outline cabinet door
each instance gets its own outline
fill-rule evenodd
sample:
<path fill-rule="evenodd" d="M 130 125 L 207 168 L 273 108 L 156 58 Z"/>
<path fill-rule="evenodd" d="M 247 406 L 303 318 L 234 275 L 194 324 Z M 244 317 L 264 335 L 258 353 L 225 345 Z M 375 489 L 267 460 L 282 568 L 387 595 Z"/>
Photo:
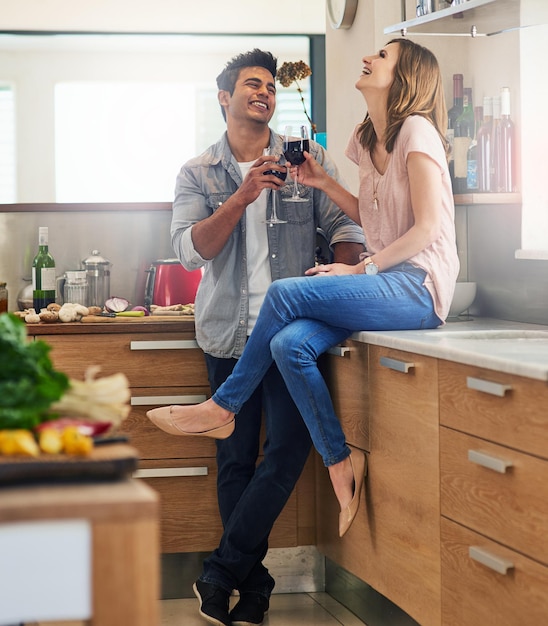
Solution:
<path fill-rule="evenodd" d="M 50 335 L 40 337 L 52 347 L 51 357 L 55 367 L 73 378 L 82 378 L 87 367 L 93 365 L 101 366 L 100 376 L 122 372 L 127 376 L 131 387 L 180 386 L 207 385 L 207 374 L 204 355 L 190 334 L 186 337 L 181 333 L 144 333 L 138 334 L 58 335 Z"/>
<path fill-rule="evenodd" d="M 548 565 L 548 462 L 533 456 L 446 428 L 441 427 L 441 511 L 443 515 Z"/>
<path fill-rule="evenodd" d="M 548 413 L 546 409 L 548 402 L 548 386 L 545 382 L 446 361 L 440 361 L 439 370 L 440 392 L 440 424 L 548 459 Z"/>
<path fill-rule="evenodd" d="M 359 577 L 399 606 L 423 626 L 439 626 L 440 621 L 439 436 L 437 389 L 437 363 L 435 359 L 369 345 L 370 423 L 370 453 L 368 457 L 369 469 L 363 498 L 357 518 L 345 537 L 339 539 L 337 533 L 338 506 L 326 472 L 319 473 L 319 514 L 317 518 L 320 550 L 337 563 Z"/>
<path fill-rule="evenodd" d="M 365 450 L 369 450 L 369 407 L 368 362 L 368 346 L 364 343 L 348 340 L 342 344 L 334 347 L 321 357 L 319 365 L 330 390 L 335 411 L 340 421 L 348 443 Z"/>
<path fill-rule="evenodd" d="M 449 520 L 441 519 L 442 556 L 442 626 L 513 626 L 546 624 L 548 613 L 548 568 L 528 558 Z"/>

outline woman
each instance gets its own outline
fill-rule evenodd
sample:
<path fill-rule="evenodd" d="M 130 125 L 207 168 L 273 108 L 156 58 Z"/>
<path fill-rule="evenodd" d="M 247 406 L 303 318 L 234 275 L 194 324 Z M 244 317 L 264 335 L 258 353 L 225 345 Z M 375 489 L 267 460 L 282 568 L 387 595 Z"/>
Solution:
<path fill-rule="evenodd" d="M 233 432 L 235 415 L 275 360 L 328 470 L 340 506 L 339 535 L 346 533 L 357 512 L 366 466 L 365 456 L 358 449 L 350 449 L 333 408 L 327 387 L 317 367 L 317 357 L 355 331 L 435 328 L 442 324 L 448 312 L 459 268 L 455 240 L 453 198 L 447 164 L 445 134 L 447 115 L 440 72 L 436 59 L 426 48 L 406 39 L 394 39 L 375 55 L 363 57 L 363 70 L 356 84 L 366 101 L 368 113 L 351 138 L 345 154 L 359 166 L 359 194 L 357 198 L 333 180 L 309 154 L 299 169 L 300 182 L 323 190 L 346 213 L 364 229 L 369 252 L 363 261 L 354 266 L 337 263 L 310 268 L 305 277 L 277 280 L 270 286 L 254 329 L 234 372 L 209 400 L 197 406 L 159 408 L 146 413 L 153 423 L 163 430 L 174 435 L 201 435 L 225 439 Z"/>

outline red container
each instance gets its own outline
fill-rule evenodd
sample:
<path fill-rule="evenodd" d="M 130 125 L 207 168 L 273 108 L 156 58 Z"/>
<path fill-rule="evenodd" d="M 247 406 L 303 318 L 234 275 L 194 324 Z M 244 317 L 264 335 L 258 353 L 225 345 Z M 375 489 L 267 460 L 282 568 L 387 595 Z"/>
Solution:
<path fill-rule="evenodd" d="M 150 308 L 152 304 L 160 306 L 168 306 L 176 304 L 185 304 L 194 303 L 198 286 L 202 276 L 202 270 L 187 271 L 180 263 L 178 259 L 164 259 L 154 261 L 147 273 L 145 289 L 145 307 Z"/>

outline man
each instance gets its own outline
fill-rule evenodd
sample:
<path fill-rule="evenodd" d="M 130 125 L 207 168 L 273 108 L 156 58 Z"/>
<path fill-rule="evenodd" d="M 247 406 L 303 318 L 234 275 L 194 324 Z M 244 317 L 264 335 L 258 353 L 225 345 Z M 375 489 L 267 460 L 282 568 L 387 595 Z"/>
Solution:
<path fill-rule="evenodd" d="M 218 77 L 218 99 L 228 128 L 223 137 L 200 156 L 185 163 L 177 179 L 171 231 L 173 248 L 187 270 L 204 269 L 195 304 L 197 341 L 205 354 L 210 382 L 213 392 L 227 379 L 251 332 L 268 285 L 278 278 L 301 275 L 314 264 L 317 230 L 320 226 L 332 247 L 337 262 L 356 263 L 363 248 L 363 232 L 322 193 L 307 187 L 301 190 L 308 203 L 278 202 L 278 213 L 287 223 L 274 225 L 264 223 L 271 214 L 274 194 L 291 196 L 291 188 L 270 171 L 285 172 L 286 168 L 277 164 L 277 156 L 262 156 L 268 147 L 271 155 L 282 154 L 282 138 L 268 127 L 275 109 L 277 60 L 269 53 L 256 49 L 233 58 Z M 240 626 L 262 624 L 275 582 L 262 562 L 268 550 L 268 540 L 273 524 L 286 503 L 302 471 L 311 447 L 310 437 L 275 365 L 271 366 L 260 387 L 241 411 L 233 436 L 217 441 L 218 499 L 224 530 L 219 547 L 204 561 L 203 572 L 193 587 L 200 604 L 200 614 L 209 622 L 218 626 Z M 336 175 L 336 168 L 322 148 L 313 141 L 309 150 L 328 171 Z M 265 416 L 266 438 L 263 448 L 264 460 L 256 467 L 259 452 L 262 412 Z M 241 597 L 229 613 L 229 596 L 235 588 Z"/>

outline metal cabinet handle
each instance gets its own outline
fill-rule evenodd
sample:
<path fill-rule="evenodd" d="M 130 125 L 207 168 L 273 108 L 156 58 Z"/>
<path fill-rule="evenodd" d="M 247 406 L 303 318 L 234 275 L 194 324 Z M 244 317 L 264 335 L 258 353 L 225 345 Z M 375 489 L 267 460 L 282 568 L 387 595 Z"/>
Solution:
<path fill-rule="evenodd" d="M 131 397 L 130 402 L 130 406 L 165 405 L 179 405 L 198 404 L 207 400 L 207 396 L 204 394 L 199 394 L 197 395 L 184 395 L 162 396 L 141 396 Z"/>
<path fill-rule="evenodd" d="M 504 397 L 507 391 L 512 389 L 511 385 L 506 385 L 471 377 L 467 377 L 467 388 L 500 397 Z"/>
<path fill-rule="evenodd" d="M 337 346 L 327 349 L 327 353 L 335 356 L 342 357 L 349 356 L 350 354 L 350 348 L 345 346 Z"/>
<path fill-rule="evenodd" d="M 164 468 L 142 469 L 138 469 L 133 473 L 133 477 L 138 478 L 152 478 L 175 477 L 204 476 L 208 475 L 208 466 L 197 466 L 199 467 L 173 468 Z"/>
<path fill-rule="evenodd" d="M 507 574 L 508 569 L 512 569 L 514 566 L 513 562 L 509 560 L 494 554 L 485 549 L 478 546 L 469 546 L 469 557 L 487 567 L 503 575 Z"/>
<path fill-rule="evenodd" d="M 498 458 L 477 450 L 468 450 L 468 460 L 471 462 L 500 473 L 505 473 L 508 468 L 512 467 L 512 462 Z"/>
<path fill-rule="evenodd" d="M 194 349 L 198 348 L 197 340 L 157 340 L 153 341 L 130 341 L 130 350 L 161 350 L 178 349 L 176 350 Z"/>
<path fill-rule="evenodd" d="M 380 365 L 388 368 L 395 371 L 403 373 L 408 373 L 410 369 L 414 368 L 415 364 L 412 362 L 406 362 L 394 359 L 387 357 L 380 357 Z"/>

